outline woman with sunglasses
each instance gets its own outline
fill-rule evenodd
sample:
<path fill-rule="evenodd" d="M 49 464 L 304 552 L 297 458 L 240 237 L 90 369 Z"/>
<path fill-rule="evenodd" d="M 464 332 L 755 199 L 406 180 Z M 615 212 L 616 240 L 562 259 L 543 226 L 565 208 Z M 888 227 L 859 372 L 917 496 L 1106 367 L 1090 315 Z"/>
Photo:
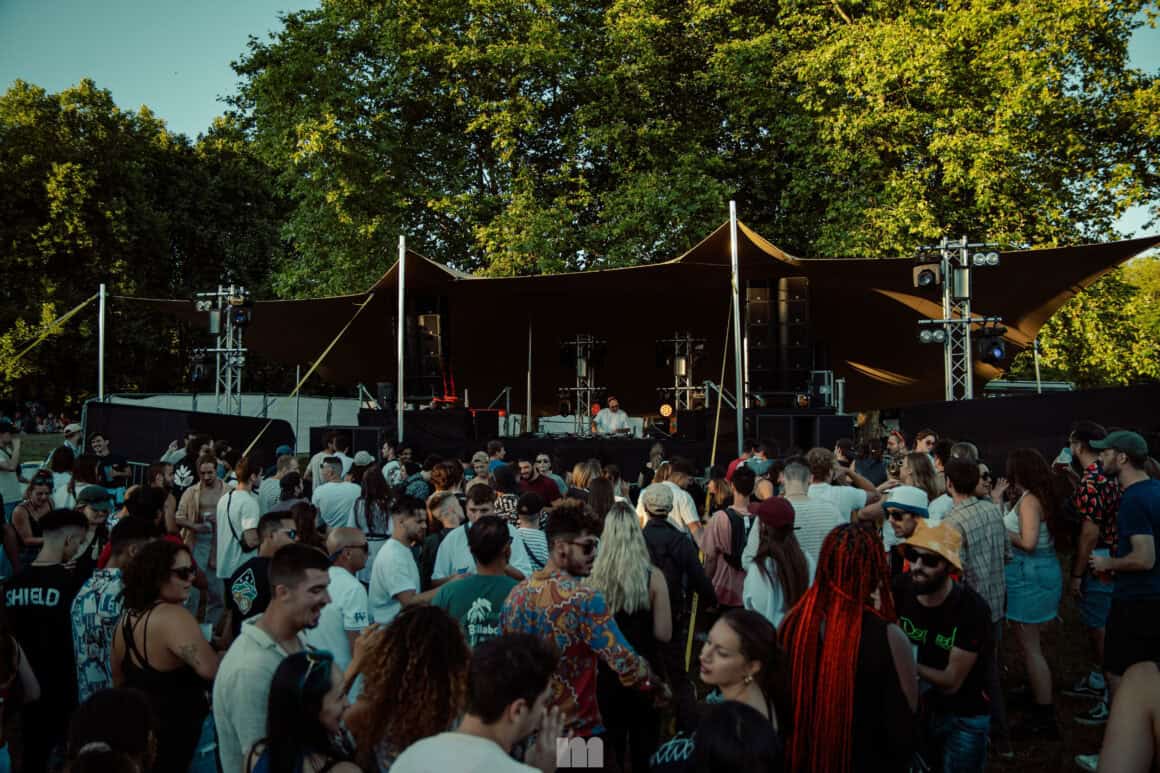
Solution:
<path fill-rule="evenodd" d="M 310 649 L 287 656 L 275 671 L 270 689 L 267 716 L 267 736 L 251 750 L 247 763 L 247 773 L 359 773 L 360 769 L 351 762 L 342 721 L 348 707 L 343 688 L 343 675 L 335 664 L 332 654 L 323 650 Z"/>
<path fill-rule="evenodd" d="M 51 473 L 43 470 L 36 473 L 26 489 L 23 501 L 14 508 L 12 515 L 12 524 L 16 531 L 21 544 L 20 563 L 24 565 L 34 560 L 43 543 L 42 531 L 40 527 L 40 519 L 53 509 L 52 493 L 53 489 L 53 478 Z"/>
<path fill-rule="evenodd" d="M 196 619 L 183 605 L 188 597 L 196 571 L 188 546 L 164 540 L 145 544 L 123 570 L 124 611 L 113 641 L 111 667 L 114 686 L 140 689 L 149 698 L 159 722 L 157 771 L 183 771 L 188 769 L 209 708 L 206 691 L 217 672 L 220 658 L 204 638 Z"/>

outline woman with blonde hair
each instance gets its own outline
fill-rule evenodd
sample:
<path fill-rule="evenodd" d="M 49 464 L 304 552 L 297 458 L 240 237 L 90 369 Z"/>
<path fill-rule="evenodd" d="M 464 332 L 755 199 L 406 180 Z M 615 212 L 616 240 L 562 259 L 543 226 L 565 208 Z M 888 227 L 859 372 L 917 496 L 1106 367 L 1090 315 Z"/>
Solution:
<path fill-rule="evenodd" d="M 943 493 L 943 487 L 940 485 L 938 475 L 931 459 L 927 454 L 920 452 L 911 452 L 904 457 L 900 471 L 900 479 L 903 485 L 913 486 L 922 489 L 927 495 L 929 500 L 932 501 Z"/>
<path fill-rule="evenodd" d="M 587 583 L 603 595 L 609 612 L 633 649 L 655 667 L 659 665 L 658 642 L 667 643 L 672 637 L 672 618 L 667 584 L 663 573 L 651 564 L 647 547 L 634 509 L 625 502 L 615 502 L 606 516 L 596 559 Z M 613 753 L 623 769 L 625 765 L 626 744 L 632 748 L 632 770 L 648 770 L 648 757 L 658 744 L 659 730 L 649 698 L 642 693 L 622 686 L 616 674 L 601 662 L 599 666 L 597 690 L 598 702 Z"/>
<path fill-rule="evenodd" d="M 591 481 L 602 477 L 602 468 L 598 460 L 589 459 L 584 461 L 578 462 L 574 465 L 571 476 L 571 487 L 566 496 L 570 498 L 575 498 L 587 503 L 589 499 L 589 488 Z"/>
<path fill-rule="evenodd" d="M 470 462 L 473 473 L 473 477 L 467 481 L 464 490 L 465 493 L 470 490 L 473 486 L 481 483 L 489 485 L 490 477 L 488 470 L 489 458 L 486 452 L 482 451 L 478 451 L 473 454 Z"/>

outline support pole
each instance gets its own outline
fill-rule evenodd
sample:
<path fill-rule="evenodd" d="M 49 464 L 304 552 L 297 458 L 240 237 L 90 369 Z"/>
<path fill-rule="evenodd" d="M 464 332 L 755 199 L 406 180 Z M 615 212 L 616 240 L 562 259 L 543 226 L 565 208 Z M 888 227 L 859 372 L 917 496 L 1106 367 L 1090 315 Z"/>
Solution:
<path fill-rule="evenodd" d="M 746 404 L 745 385 L 743 381 L 742 344 L 740 316 L 740 291 L 739 262 L 738 225 L 735 200 L 729 202 L 730 217 L 732 308 L 735 368 L 737 455 L 741 456 L 743 451 L 744 421 L 744 408 Z"/>
<path fill-rule="evenodd" d="M 296 388 L 295 401 L 295 451 L 297 451 L 297 443 L 300 436 L 300 411 L 301 395 L 300 390 Z M 301 367 L 299 364 L 296 368 L 296 385 L 301 384 Z"/>
<path fill-rule="evenodd" d="M 532 432 L 532 367 L 533 363 L 532 354 L 533 335 L 532 322 L 529 317 L 528 328 L 527 374 L 526 393 L 526 410 L 524 422 L 524 432 Z"/>
<path fill-rule="evenodd" d="M 103 401 L 105 396 L 105 367 L 106 311 L 106 284 L 100 283 L 99 289 L 98 334 L 98 398 Z"/>
<path fill-rule="evenodd" d="M 404 346 L 405 324 L 405 261 L 406 249 L 405 236 L 400 234 L 398 252 L 398 280 L 397 317 L 397 375 L 396 398 L 396 435 L 397 443 L 402 443 L 404 439 L 404 410 L 405 400 L 404 377 Z"/>
<path fill-rule="evenodd" d="M 1040 354 L 1038 340 L 1037 337 L 1033 339 L 1033 354 L 1035 373 L 1036 386 L 1037 394 L 1042 394 L 1042 390 L 1040 364 Z"/>

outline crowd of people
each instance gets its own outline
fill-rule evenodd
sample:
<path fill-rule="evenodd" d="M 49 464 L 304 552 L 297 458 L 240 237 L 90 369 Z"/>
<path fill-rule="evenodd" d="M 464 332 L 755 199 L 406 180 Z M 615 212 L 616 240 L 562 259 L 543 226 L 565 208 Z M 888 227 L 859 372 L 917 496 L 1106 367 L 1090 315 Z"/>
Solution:
<path fill-rule="evenodd" d="M 593 458 L 564 471 L 549 450 L 511 460 L 498 439 L 466 460 L 421 455 L 406 445 L 350 454 L 350 439 L 334 431 L 308 460 L 281 446 L 269 467 L 200 432 L 166 451 L 135 486 L 105 434 L 74 431 L 26 481 L 12 425 L 0 423 L 0 489 L 5 505 L 0 661 L 0 770 L 161 772 L 550 771 L 571 766 L 641 771 L 978 771 L 1028 740 L 1060 737 L 1055 698 L 1061 692 L 1093 699 L 1076 721 L 1107 726 L 1102 750 L 1075 760 L 1086 770 L 1147 771 L 1157 759 L 1160 722 L 1160 572 L 1154 550 L 1160 523 L 1160 481 L 1143 436 L 1083 421 L 1073 425 L 1062 453 L 1050 463 L 1034 448 L 985 461 L 970 440 L 951 441 L 930 430 L 826 448 L 783 449 L 748 440 L 739 458 L 703 470 L 656 447 L 635 483 Z M 1077 682 L 1061 688 L 1042 631 L 1056 619 L 1066 592 L 1078 604 L 1093 665 Z M 1019 654 L 1020 674 L 1003 678 L 999 656 L 1009 647 Z"/>

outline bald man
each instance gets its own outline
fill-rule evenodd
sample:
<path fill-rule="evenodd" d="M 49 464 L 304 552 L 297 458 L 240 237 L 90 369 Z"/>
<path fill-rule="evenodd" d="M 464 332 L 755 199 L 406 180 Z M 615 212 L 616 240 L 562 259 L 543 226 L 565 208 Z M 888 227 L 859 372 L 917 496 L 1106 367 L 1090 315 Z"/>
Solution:
<path fill-rule="evenodd" d="M 332 601 L 324 607 L 317 627 L 303 631 L 307 644 L 333 653 L 336 664 L 345 672 L 351 661 L 354 642 L 370 622 L 367 590 L 355 575 L 366 565 L 368 558 L 368 545 L 365 533 L 357 528 L 341 527 L 330 530 L 327 539 L 327 550 L 332 561 L 329 571 L 330 584 L 328 590 Z"/>

